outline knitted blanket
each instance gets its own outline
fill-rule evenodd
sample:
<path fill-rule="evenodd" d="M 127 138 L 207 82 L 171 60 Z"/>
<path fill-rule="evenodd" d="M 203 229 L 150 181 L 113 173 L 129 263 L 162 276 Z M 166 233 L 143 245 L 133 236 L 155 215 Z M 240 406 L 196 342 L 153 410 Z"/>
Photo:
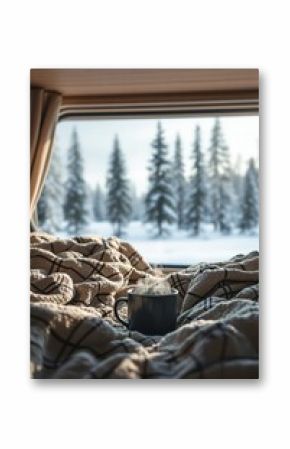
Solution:
<path fill-rule="evenodd" d="M 105 239 L 95 237 L 62 239 L 43 233 L 31 233 L 31 377 L 36 378 L 236 378 L 258 378 L 258 253 L 254 252 L 245 256 L 239 255 L 227 262 L 211 264 L 201 263 L 180 271 L 166 275 L 151 267 L 130 244 L 114 237 Z M 176 330 L 164 336 L 148 336 L 128 330 L 115 320 L 113 310 L 114 300 L 140 279 L 149 277 L 157 280 L 166 278 L 179 293 L 179 312 Z"/>

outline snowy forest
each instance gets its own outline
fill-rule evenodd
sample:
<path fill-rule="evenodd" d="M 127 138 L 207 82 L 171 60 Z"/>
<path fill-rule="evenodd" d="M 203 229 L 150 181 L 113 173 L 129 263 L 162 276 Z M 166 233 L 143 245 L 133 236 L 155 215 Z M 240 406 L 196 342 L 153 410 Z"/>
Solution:
<path fill-rule="evenodd" d="M 259 217 L 259 172 L 253 157 L 248 160 L 244 174 L 237 165 L 233 166 L 220 119 L 216 117 L 212 127 L 210 139 L 207 145 L 203 142 L 201 126 L 196 125 L 194 129 L 190 160 L 185 160 L 183 152 L 182 136 L 177 133 L 174 145 L 174 153 L 170 155 L 161 120 L 156 123 L 156 133 L 152 140 L 146 171 L 148 176 L 147 190 L 141 195 L 137 195 L 136 186 L 138 179 L 127 171 L 126 152 L 118 135 L 112 137 L 112 147 L 108 151 L 107 173 L 105 188 L 98 183 L 93 188 L 86 181 L 82 146 L 77 127 L 73 128 L 65 168 L 60 158 L 60 149 L 55 145 L 47 178 L 37 208 L 39 226 L 45 231 L 62 235 L 115 235 L 122 238 L 142 240 L 170 240 L 182 236 L 183 240 L 189 239 L 193 240 L 212 235 L 222 238 L 228 236 L 257 236 Z M 185 176 L 185 165 L 190 167 L 190 176 Z"/>

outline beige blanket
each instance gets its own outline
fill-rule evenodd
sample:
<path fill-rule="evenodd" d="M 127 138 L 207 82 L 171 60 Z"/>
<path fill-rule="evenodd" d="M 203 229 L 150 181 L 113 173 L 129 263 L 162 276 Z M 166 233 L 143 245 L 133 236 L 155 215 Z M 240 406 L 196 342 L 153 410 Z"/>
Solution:
<path fill-rule="evenodd" d="M 178 290 L 180 307 L 177 330 L 165 336 L 151 337 L 129 331 L 115 321 L 113 313 L 113 306 L 116 296 L 120 296 L 128 287 L 144 277 L 160 278 L 165 276 L 151 267 L 131 245 L 114 237 L 108 239 L 89 238 L 60 239 L 44 233 L 31 233 L 31 376 L 35 378 L 249 378 L 258 378 L 258 253 L 252 253 L 246 256 L 237 256 L 228 262 L 212 264 L 202 263 L 166 276 L 170 284 Z"/>

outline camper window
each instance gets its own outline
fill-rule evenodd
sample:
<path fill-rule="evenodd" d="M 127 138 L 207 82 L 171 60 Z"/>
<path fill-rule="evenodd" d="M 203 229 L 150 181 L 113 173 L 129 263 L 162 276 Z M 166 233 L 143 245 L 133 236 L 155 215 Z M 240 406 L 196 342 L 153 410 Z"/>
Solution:
<path fill-rule="evenodd" d="M 165 266 L 182 266 L 202 261 L 209 262 L 226 259 L 234 253 L 246 253 L 250 250 L 258 248 L 258 184 L 259 172 L 258 149 L 258 116 L 252 113 L 238 114 L 183 114 L 119 115 L 111 116 L 99 114 L 83 115 L 64 115 L 57 126 L 49 172 L 37 207 L 39 228 L 61 236 L 87 235 L 116 236 L 130 241 L 150 263 Z"/>

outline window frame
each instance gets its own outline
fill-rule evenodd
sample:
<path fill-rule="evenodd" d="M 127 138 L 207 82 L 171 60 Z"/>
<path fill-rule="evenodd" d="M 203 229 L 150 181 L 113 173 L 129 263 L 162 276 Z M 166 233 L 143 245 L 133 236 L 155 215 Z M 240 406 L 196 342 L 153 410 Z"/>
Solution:
<path fill-rule="evenodd" d="M 114 116 L 119 117 L 123 115 L 154 115 L 163 114 L 170 115 L 177 114 L 200 115 L 247 114 L 259 114 L 259 94 L 258 90 L 243 90 L 236 92 L 221 92 L 198 94 L 193 94 L 145 95 L 115 96 L 93 97 L 64 97 L 59 117 L 61 119 L 67 116 L 94 115 Z"/>
<path fill-rule="evenodd" d="M 198 95 L 176 95 L 172 94 L 168 95 L 156 95 L 116 97 L 64 97 L 57 124 L 63 120 L 96 118 L 101 119 L 121 119 L 146 118 L 153 117 L 157 118 L 168 117 L 184 117 L 191 116 L 200 117 L 216 115 L 223 116 L 233 116 L 252 115 L 259 116 L 259 100 L 258 91 L 254 90 L 246 91 L 241 90 L 237 92 L 223 92 L 209 93 Z M 172 271 L 183 269 L 189 266 L 185 264 L 168 264 L 152 264 L 168 273 Z"/>

